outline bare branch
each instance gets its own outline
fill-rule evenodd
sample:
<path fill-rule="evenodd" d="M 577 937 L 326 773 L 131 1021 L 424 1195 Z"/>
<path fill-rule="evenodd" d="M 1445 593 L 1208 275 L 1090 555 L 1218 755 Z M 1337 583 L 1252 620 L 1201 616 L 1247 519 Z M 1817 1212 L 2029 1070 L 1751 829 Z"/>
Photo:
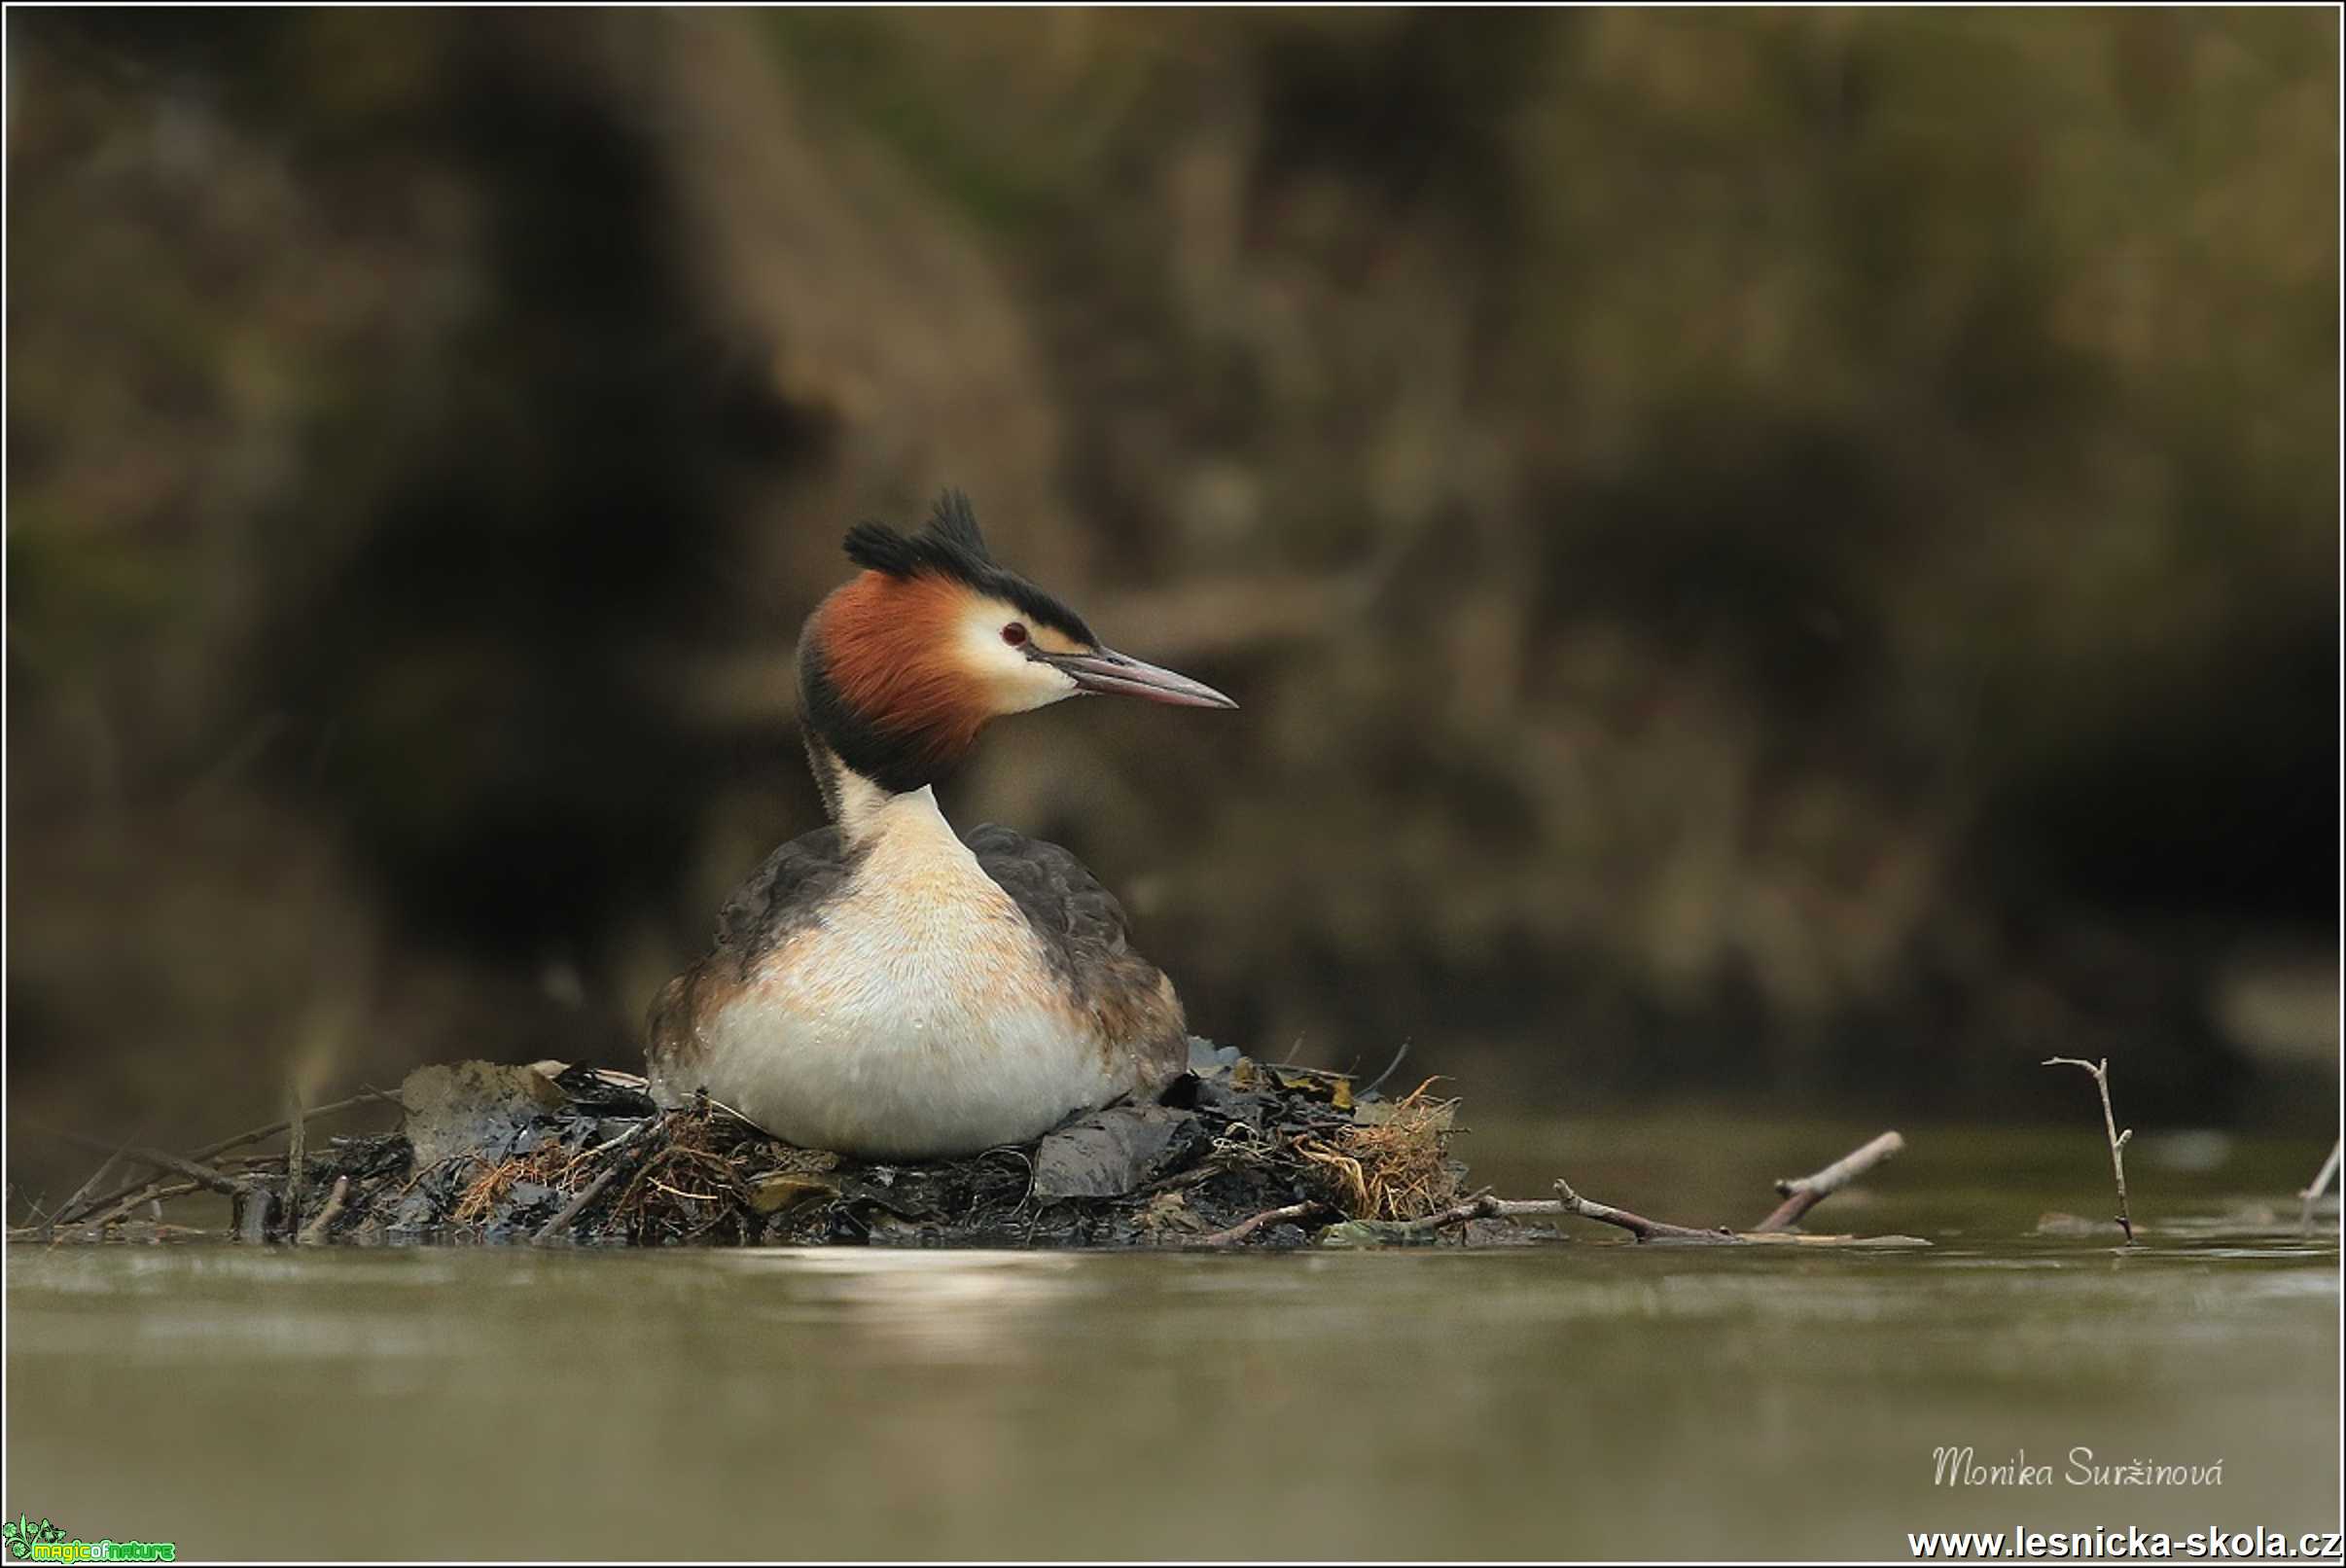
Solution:
<path fill-rule="evenodd" d="M 111 1154 L 193 1180 L 215 1191 L 233 1195 L 248 1192 L 253 1184 L 243 1179 L 227 1175 L 209 1165 L 163 1151 L 137 1146 L 118 1146 L 111 1142 L 61 1129 L 44 1128 L 53 1136 L 81 1147 Z"/>
<path fill-rule="evenodd" d="M 190 1158 L 199 1160 L 207 1160 L 231 1150 L 288 1131 L 292 1125 L 292 1119 L 288 1118 L 218 1141 L 194 1151 Z M 404 1111 L 403 1104 L 395 1093 L 363 1087 L 359 1093 L 321 1106 L 309 1107 L 304 1113 L 305 1117 L 315 1118 L 373 1103 L 382 1104 Z"/>
<path fill-rule="evenodd" d="M 1276 1224 L 1302 1220 L 1330 1210 L 1326 1204 L 1314 1199 L 1263 1211 L 1224 1230 L 1200 1237 L 1187 1245 L 1194 1248 L 1220 1250 L 1236 1246 L 1258 1230 Z"/>
<path fill-rule="evenodd" d="M 1559 1217 L 1570 1212 L 1560 1199 L 1503 1199 L 1486 1190 L 1438 1212 L 1407 1221 L 1377 1223 L 1382 1233 L 1397 1236 L 1420 1233 L 1480 1219 L 1511 1219 Z"/>
<path fill-rule="evenodd" d="M 116 1149 L 53 1214 L 47 1224 L 53 1226 L 57 1217 L 71 1212 L 88 1199 L 92 1192 L 114 1169 L 121 1158 L 124 1144 Z"/>
<path fill-rule="evenodd" d="M 1605 1204 L 1583 1198 L 1574 1191 L 1566 1180 L 1559 1178 L 1554 1185 L 1564 1210 L 1579 1217 L 1629 1230 L 1639 1242 L 1661 1240 L 1700 1244 L 1737 1244 L 1741 1239 L 1732 1232 L 1724 1229 L 1699 1229 L 1655 1221 Z"/>
<path fill-rule="evenodd" d="M 346 1209 L 349 1185 L 348 1175 L 338 1175 L 324 1204 L 317 1213 L 299 1232 L 298 1244 L 307 1246 L 324 1244 L 332 1226 Z"/>
<path fill-rule="evenodd" d="M 285 1132 L 291 1127 L 290 1119 L 251 1129 L 198 1148 L 187 1158 L 204 1162 L 231 1150 Z M 156 1184 L 150 1179 L 124 1186 L 81 1203 L 78 1211 L 70 1203 L 56 1214 L 55 1223 L 72 1223 L 115 1205 Z M 385 1103 L 396 1109 L 402 1105 L 395 1095 L 372 1088 L 365 1088 L 358 1094 L 322 1106 L 309 1108 L 305 1115 L 315 1118 L 370 1103 Z"/>
<path fill-rule="evenodd" d="M 1410 1052 L 1411 1041 L 1404 1039 L 1394 1057 L 1378 1075 L 1359 1092 L 1363 1096 L 1374 1092 L 1389 1079 Z"/>
<path fill-rule="evenodd" d="M 2094 1080 L 2099 1091 L 2114 1167 L 2117 1199 L 2116 1220 L 2129 1245 L 2134 1243 L 2121 1152 L 2131 1138 L 2133 1129 L 2118 1130 L 2110 1099 L 2107 1057 L 2095 1062 L 2055 1056 L 2046 1060 L 2042 1065 L 2070 1065 L 2087 1072 Z"/>
<path fill-rule="evenodd" d="M 299 1234 L 302 1228 L 302 1197 L 306 1169 L 306 1125 L 302 1091 L 298 1085 L 289 1087 L 286 1203 L 287 1207 L 286 1224 L 288 1229 Z"/>
<path fill-rule="evenodd" d="M 107 1226 L 125 1218 L 135 1209 L 149 1201 L 160 1202 L 191 1194 L 203 1190 L 202 1184 L 191 1181 L 173 1183 L 157 1181 L 148 1183 L 126 1195 L 113 1207 L 88 1222 L 92 1228 L 102 1230 Z"/>
<path fill-rule="evenodd" d="M 1776 1182 L 1776 1189 L 1785 1201 L 1755 1228 L 1756 1234 L 1791 1229 L 1814 1206 L 1903 1150 L 1904 1143 L 1901 1133 L 1891 1129 L 1811 1176 Z"/>
<path fill-rule="evenodd" d="M 2333 1147 L 2312 1182 L 2297 1194 L 2301 1201 L 2300 1229 L 2311 1229 L 2314 1206 L 2324 1194 L 2340 1170 L 2342 1153 L 2346 1153 L 2346 1140 L 2333 1142 Z"/>

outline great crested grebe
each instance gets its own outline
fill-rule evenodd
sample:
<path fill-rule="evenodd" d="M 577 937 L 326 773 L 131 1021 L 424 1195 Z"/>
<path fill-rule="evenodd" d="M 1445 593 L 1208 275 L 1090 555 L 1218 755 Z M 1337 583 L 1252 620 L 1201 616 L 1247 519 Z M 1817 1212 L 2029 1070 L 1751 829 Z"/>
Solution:
<path fill-rule="evenodd" d="M 801 729 L 832 825 L 783 843 L 724 906 L 713 950 L 664 987 L 652 1012 L 646 1055 L 653 1095 L 672 1106 L 702 1090 L 775 1135 L 800 1146 L 874 1158 L 944 1158 L 1032 1139 L 1078 1114 L 1161 1088 L 1188 1066 L 1185 1013 L 1166 976 L 1128 946 L 1123 910 L 1069 851 L 989 824 L 959 835 L 942 816 L 931 786 L 961 761 L 988 720 L 1097 692 L 1185 706 L 1235 708 L 1230 698 L 1191 679 L 1106 649 L 1075 611 L 991 559 L 967 498 L 948 490 L 918 533 L 861 523 L 845 536 L 846 555 L 864 571 L 825 598 L 803 625 L 798 654 Z"/>

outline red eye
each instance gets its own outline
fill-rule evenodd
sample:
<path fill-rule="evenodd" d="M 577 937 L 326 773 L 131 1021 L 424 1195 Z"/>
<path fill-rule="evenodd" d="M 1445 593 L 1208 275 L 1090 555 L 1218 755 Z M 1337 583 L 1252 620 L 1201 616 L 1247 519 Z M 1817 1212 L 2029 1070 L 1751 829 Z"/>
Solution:
<path fill-rule="evenodd" d="M 1029 638 L 1027 628 L 1020 623 L 1013 622 L 1003 626 L 1001 635 L 1006 644 L 1015 647 L 1025 644 Z"/>

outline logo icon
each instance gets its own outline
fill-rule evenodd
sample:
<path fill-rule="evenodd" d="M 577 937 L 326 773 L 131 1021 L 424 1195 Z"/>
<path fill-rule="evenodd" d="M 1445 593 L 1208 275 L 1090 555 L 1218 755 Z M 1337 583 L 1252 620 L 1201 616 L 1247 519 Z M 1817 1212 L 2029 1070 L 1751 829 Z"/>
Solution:
<path fill-rule="evenodd" d="M 21 1512 L 16 1519 L 0 1522 L 0 1543 L 4 1543 L 8 1553 L 12 1558 L 22 1559 L 32 1556 L 34 1545 L 60 1543 L 66 1538 L 64 1530 L 46 1518 L 34 1523 Z"/>

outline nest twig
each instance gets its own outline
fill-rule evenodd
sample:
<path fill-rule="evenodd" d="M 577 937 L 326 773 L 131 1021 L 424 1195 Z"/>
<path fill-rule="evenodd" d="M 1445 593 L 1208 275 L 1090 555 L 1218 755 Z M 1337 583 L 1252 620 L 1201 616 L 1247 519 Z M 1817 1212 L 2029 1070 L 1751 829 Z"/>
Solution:
<path fill-rule="evenodd" d="M 1329 1137 L 1310 1136 L 1296 1140 L 1295 1153 L 1333 1184 L 1340 1207 L 1351 1219 L 1412 1221 L 1438 1212 L 1457 1200 L 1458 1174 L 1448 1155 L 1448 1138 L 1458 1101 L 1433 1098 L 1428 1091 L 1437 1080 L 1428 1079 L 1404 1097 L 1392 1103 L 1381 1121 L 1338 1126 Z"/>

